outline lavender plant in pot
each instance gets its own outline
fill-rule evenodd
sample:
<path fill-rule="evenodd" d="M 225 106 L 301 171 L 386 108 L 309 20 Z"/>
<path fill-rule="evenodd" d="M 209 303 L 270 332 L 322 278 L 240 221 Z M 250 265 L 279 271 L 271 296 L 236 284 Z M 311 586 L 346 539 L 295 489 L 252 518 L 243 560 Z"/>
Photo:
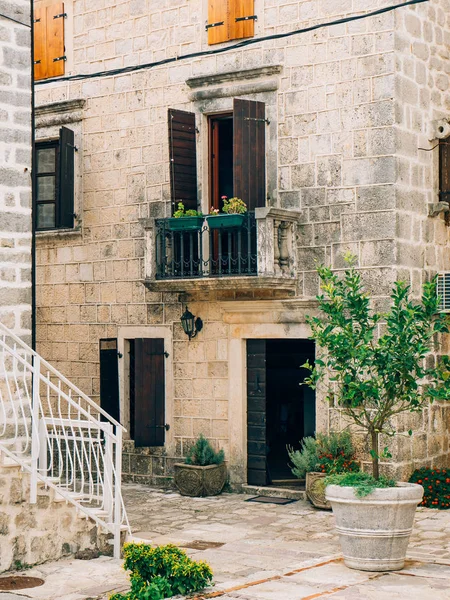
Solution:
<path fill-rule="evenodd" d="M 306 364 L 311 373 L 306 383 L 314 388 L 326 376 L 328 383 L 328 398 L 333 406 L 340 409 L 345 417 L 353 423 L 356 430 L 364 433 L 370 448 L 372 472 L 333 474 L 326 478 L 326 497 L 333 509 L 346 565 L 352 568 L 371 571 L 399 570 L 403 567 L 416 508 L 423 496 L 423 488 L 416 484 L 396 482 L 380 473 L 380 459 L 390 458 L 389 447 L 380 448 L 380 442 L 400 435 L 413 436 L 413 430 L 399 432 L 398 416 L 404 413 L 418 413 L 435 400 L 450 400 L 450 359 L 444 356 L 431 360 L 430 355 L 440 334 L 449 332 L 447 318 L 438 312 L 439 303 L 435 279 L 424 284 L 420 303 L 412 300 L 409 285 L 397 281 L 392 289 L 390 309 L 386 315 L 372 311 L 369 294 L 365 291 L 360 274 L 354 266 L 354 258 L 347 257 L 349 264 L 342 278 L 323 265 L 318 269 L 323 294 L 317 297 L 322 316 L 308 318 L 313 337 L 323 352 L 314 365 Z"/>

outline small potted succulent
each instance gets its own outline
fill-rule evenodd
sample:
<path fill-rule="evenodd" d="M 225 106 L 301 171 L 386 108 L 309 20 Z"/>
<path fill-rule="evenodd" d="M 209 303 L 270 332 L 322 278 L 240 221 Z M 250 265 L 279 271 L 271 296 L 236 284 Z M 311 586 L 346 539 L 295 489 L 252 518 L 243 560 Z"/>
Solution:
<path fill-rule="evenodd" d="M 436 278 L 424 283 L 421 302 L 412 301 L 410 286 L 404 282 L 395 282 L 391 294 L 391 307 L 387 313 L 377 313 L 372 308 L 370 296 L 364 288 L 361 275 L 354 265 L 355 257 L 347 256 L 349 265 L 341 277 L 325 265 L 318 268 L 323 294 L 317 297 L 322 316 L 307 318 L 318 346 L 324 351 L 313 366 L 306 364 L 312 375 L 304 382 L 314 388 L 326 375 L 329 382 L 327 398 L 360 432 L 364 432 L 370 448 L 373 472 L 348 472 L 330 475 L 325 479 L 327 499 L 332 506 L 346 566 L 369 571 L 391 571 L 403 568 L 417 505 L 423 501 L 424 488 L 418 483 L 398 482 L 381 474 L 380 461 L 391 457 L 388 446 L 382 448 L 382 441 L 397 436 L 399 423 L 397 416 L 403 413 L 419 413 L 434 400 L 450 401 L 450 359 L 442 354 L 434 360 L 429 360 L 433 349 L 438 353 L 440 334 L 449 332 L 446 315 L 439 313 Z M 414 431 L 400 431 L 404 435 L 414 436 Z"/>
<path fill-rule="evenodd" d="M 202 213 L 191 209 L 185 210 L 184 202 L 179 202 L 177 210 L 174 212 L 173 217 L 167 220 L 168 228 L 171 231 L 198 231 L 202 228 L 204 220 Z"/>
<path fill-rule="evenodd" d="M 354 472 L 359 470 L 359 466 L 355 459 L 355 454 L 350 433 L 347 430 L 339 433 L 317 434 L 316 438 L 308 437 L 302 440 L 300 450 L 294 450 L 288 446 L 288 453 L 292 465 L 291 469 L 293 474 L 300 479 L 306 478 L 306 494 L 311 503 L 317 508 L 331 510 L 331 506 L 325 498 L 325 477 L 332 473 Z"/>
<path fill-rule="evenodd" d="M 201 435 L 190 449 L 185 459 L 185 463 L 178 463 L 174 465 L 175 474 L 174 477 L 175 485 L 182 495 L 186 496 L 197 497 L 212 496 L 220 494 L 222 491 L 227 479 L 227 473 L 223 450 L 215 451 L 208 440 L 202 435 Z"/>
<path fill-rule="evenodd" d="M 206 217 L 208 225 L 211 230 L 226 228 L 226 229 L 235 228 L 239 228 L 243 226 L 246 216 L 247 210 L 247 206 L 243 200 L 235 197 L 228 199 L 228 196 L 222 196 L 223 206 L 221 214 L 219 210 L 212 207 L 210 214 Z"/>

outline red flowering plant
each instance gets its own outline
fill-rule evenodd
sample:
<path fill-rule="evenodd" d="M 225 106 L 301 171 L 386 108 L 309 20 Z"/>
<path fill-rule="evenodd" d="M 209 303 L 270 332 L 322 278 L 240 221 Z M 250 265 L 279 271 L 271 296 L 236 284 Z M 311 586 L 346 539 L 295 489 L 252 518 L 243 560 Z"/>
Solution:
<path fill-rule="evenodd" d="M 417 483 L 423 486 L 424 490 L 423 500 L 420 506 L 439 509 L 450 509 L 450 469 L 443 469 L 423 467 L 414 471 L 409 480 L 412 483 Z"/>
<path fill-rule="evenodd" d="M 328 474 L 332 474 L 348 472 L 356 472 L 360 470 L 359 465 L 355 459 L 355 451 L 353 447 L 351 436 L 347 430 L 339 433 L 321 434 L 317 434 L 316 438 L 308 437 L 302 441 L 300 450 L 294 450 L 288 446 L 288 452 L 291 463 L 291 470 L 296 477 L 303 479 L 307 472 L 319 472 Z"/>

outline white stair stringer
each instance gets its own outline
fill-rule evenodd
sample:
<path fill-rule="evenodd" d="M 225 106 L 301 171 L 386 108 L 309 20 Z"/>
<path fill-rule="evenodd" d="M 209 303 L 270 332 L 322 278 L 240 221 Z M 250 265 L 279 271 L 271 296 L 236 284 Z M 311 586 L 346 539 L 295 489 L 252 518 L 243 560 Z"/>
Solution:
<path fill-rule="evenodd" d="M 92 520 L 100 529 L 113 535 L 114 541 L 114 557 L 120 557 L 121 532 L 130 530 L 121 492 L 122 435 L 123 427 L 73 384 L 19 338 L 0 323 L 0 451 L 3 467 L 10 468 L 16 465 L 30 474 L 30 504 L 37 503 L 38 486 L 53 489 L 53 501 L 69 503 L 75 507 L 80 516 Z"/>

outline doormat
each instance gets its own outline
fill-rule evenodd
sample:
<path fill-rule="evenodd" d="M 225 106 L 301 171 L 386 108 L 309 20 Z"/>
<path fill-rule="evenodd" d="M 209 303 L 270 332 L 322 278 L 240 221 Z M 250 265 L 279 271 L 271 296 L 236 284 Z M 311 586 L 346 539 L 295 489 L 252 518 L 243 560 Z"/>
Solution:
<path fill-rule="evenodd" d="M 245 501 L 248 502 L 267 503 L 281 505 L 285 505 L 298 501 L 295 499 L 291 499 L 275 497 L 261 496 L 256 496 L 256 497 L 248 499 Z"/>
<path fill-rule="evenodd" d="M 186 548 L 190 549 L 201 550 L 213 549 L 223 547 L 224 543 L 204 541 L 202 540 L 196 540 L 186 543 L 180 544 L 180 547 Z"/>

